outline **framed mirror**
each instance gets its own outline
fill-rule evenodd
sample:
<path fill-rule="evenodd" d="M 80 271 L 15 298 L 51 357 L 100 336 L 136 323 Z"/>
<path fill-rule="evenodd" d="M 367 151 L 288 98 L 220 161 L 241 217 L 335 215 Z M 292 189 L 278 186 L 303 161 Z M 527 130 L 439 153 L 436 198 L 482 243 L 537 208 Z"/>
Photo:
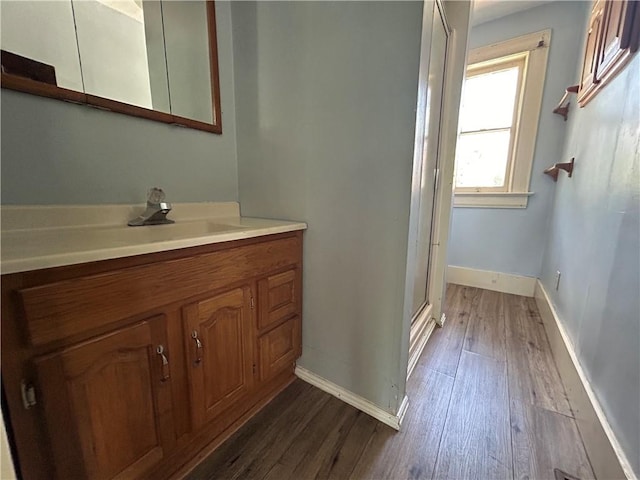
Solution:
<path fill-rule="evenodd" d="M 1 30 L 2 70 L 1 81 L 4 88 L 91 106 L 102 109 L 215 133 L 222 134 L 215 10 L 214 2 L 210 0 L 71 0 L 44 2 L 36 0 L 23 0 L 19 2 L 2 2 Z"/>

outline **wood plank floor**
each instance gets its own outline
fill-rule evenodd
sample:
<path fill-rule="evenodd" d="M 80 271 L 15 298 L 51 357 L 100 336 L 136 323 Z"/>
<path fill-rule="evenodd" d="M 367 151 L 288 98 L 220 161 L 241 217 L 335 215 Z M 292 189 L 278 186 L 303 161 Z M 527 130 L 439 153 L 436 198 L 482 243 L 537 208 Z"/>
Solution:
<path fill-rule="evenodd" d="M 410 403 L 400 433 L 298 379 L 188 475 L 189 480 L 233 479 L 307 480 L 315 479 L 554 479 L 554 467 L 584 480 L 594 477 L 553 359 L 547 338 L 534 301 L 529 298 L 449 284 L 445 308 L 447 323 L 433 333 L 407 386 Z"/>

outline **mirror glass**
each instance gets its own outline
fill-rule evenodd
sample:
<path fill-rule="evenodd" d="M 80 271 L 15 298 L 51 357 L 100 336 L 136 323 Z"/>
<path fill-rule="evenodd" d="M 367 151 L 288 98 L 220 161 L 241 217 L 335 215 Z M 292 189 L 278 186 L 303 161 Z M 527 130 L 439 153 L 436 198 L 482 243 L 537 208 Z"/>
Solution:
<path fill-rule="evenodd" d="M 79 57 L 76 41 L 73 12 L 71 2 L 2 1 L 1 30 L 0 38 L 3 52 L 2 64 L 3 72 L 27 75 L 48 84 L 82 92 L 83 88 Z M 21 58 L 33 60 L 27 72 Z M 4 52 L 10 52 L 18 57 L 7 58 Z"/>
<path fill-rule="evenodd" d="M 213 123 L 211 77 L 211 71 L 209 53 L 209 41 L 206 5 L 204 1 L 163 1 L 162 5 L 166 51 L 166 60 L 170 90 L 170 100 L 172 114 L 208 123 Z"/>
<path fill-rule="evenodd" d="M 141 2 L 132 0 L 72 0 L 75 19 L 75 25 L 85 93 L 145 108 L 166 112 L 170 111 L 166 104 L 156 107 L 152 99 L 149 65 L 145 30 L 150 19 L 145 18 Z M 149 29 L 162 30 L 162 19 L 156 16 L 155 21 L 160 23 L 156 25 L 149 25 Z M 163 61 L 153 67 L 163 66 L 162 74 L 166 77 Z"/>
<path fill-rule="evenodd" d="M 18 2 L 2 2 L 2 59 L 3 87 L 91 104 L 112 110 L 185 126 L 221 133 L 218 86 L 214 3 L 201 0 L 61 0 L 53 2 L 23 0 Z M 67 96 L 59 87 L 84 94 Z M 34 86 L 33 81 L 47 85 L 46 88 Z"/>

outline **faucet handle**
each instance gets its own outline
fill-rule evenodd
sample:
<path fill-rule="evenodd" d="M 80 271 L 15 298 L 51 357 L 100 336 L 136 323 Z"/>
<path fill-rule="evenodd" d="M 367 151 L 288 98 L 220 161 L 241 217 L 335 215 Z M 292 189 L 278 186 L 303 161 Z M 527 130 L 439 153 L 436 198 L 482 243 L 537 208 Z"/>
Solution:
<path fill-rule="evenodd" d="M 148 204 L 158 204 L 164 201 L 166 196 L 164 192 L 161 188 L 157 187 L 152 187 L 148 190 L 147 199 Z"/>

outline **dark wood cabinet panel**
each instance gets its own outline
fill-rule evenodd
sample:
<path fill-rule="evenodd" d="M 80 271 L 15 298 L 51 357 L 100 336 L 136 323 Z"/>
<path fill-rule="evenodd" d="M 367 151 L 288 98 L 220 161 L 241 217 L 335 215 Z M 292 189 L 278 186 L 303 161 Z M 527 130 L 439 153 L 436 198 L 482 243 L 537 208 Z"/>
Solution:
<path fill-rule="evenodd" d="M 298 355 L 298 345 L 300 345 L 300 326 L 299 317 L 293 317 L 259 338 L 259 352 L 260 380 L 265 382 L 293 364 Z"/>
<path fill-rule="evenodd" d="M 245 287 L 226 292 L 185 307 L 184 314 L 185 329 L 184 336 L 189 354 L 189 369 L 193 419 L 195 427 L 199 427 L 219 416 L 230 406 L 248 394 L 253 384 L 253 340 L 251 332 L 251 293 L 249 288 Z"/>
<path fill-rule="evenodd" d="M 301 297 L 300 293 L 301 281 L 299 277 L 299 270 L 293 269 L 261 279 L 258 283 L 258 300 L 259 304 L 258 327 L 261 331 L 268 328 L 295 314 L 300 314 L 300 309 Z"/>
<path fill-rule="evenodd" d="M 211 451 L 293 380 L 295 359 L 301 355 L 300 331 L 302 232 L 289 233 L 114 260 L 2 276 L 2 385 L 6 394 L 11 441 L 16 448 L 21 478 L 31 480 L 172 478 L 196 464 L 203 450 Z M 269 311 L 263 315 L 257 293 L 262 284 Z M 277 319 L 260 331 L 258 317 Z M 32 405 L 23 401 L 24 388 L 33 396 Z"/>
<path fill-rule="evenodd" d="M 604 11 L 604 19 L 602 39 L 598 59 L 598 70 L 602 76 L 609 69 L 630 45 L 632 21 L 633 21 L 633 10 L 635 7 L 635 2 L 631 1 L 610 1 L 606 3 Z"/>
<path fill-rule="evenodd" d="M 58 478 L 75 478 L 106 479 L 140 476 L 153 467 L 165 457 L 175 438 L 172 428 L 171 409 L 171 393 L 165 381 L 161 356 L 156 353 L 157 347 L 167 345 L 163 317 L 156 317 L 115 332 L 65 349 L 60 352 L 35 359 L 45 419 Z"/>
<path fill-rule="evenodd" d="M 296 236 L 275 241 L 267 241 L 202 255 L 183 258 L 113 271 L 24 289 L 19 292 L 25 313 L 30 342 L 36 346 L 41 345 L 108 325 L 136 314 L 142 314 L 157 306 L 159 299 L 164 303 L 178 301 L 235 283 L 257 274 L 265 275 L 274 270 L 296 263 L 300 240 Z M 111 295 L 103 295 L 106 290 Z"/>
<path fill-rule="evenodd" d="M 598 0 L 594 5 L 591 15 L 588 30 L 578 97 L 579 106 L 585 106 L 617 73 L 621 71 L 638 48 L 638 31 L 640 27 L 640 13 L 637 0 Z"/>
<path fill-rule="evenodd" d="M 591 94 L 594 90 L 598 82 L 596 75 L 597 71 L 597 53 L 599 45 L 599 34 L 601 27 L 604 9 L 604 1 L 596 2 L 590 20 L 587 32 L 587 37 L 578 97 L 579 101 Z"/>

